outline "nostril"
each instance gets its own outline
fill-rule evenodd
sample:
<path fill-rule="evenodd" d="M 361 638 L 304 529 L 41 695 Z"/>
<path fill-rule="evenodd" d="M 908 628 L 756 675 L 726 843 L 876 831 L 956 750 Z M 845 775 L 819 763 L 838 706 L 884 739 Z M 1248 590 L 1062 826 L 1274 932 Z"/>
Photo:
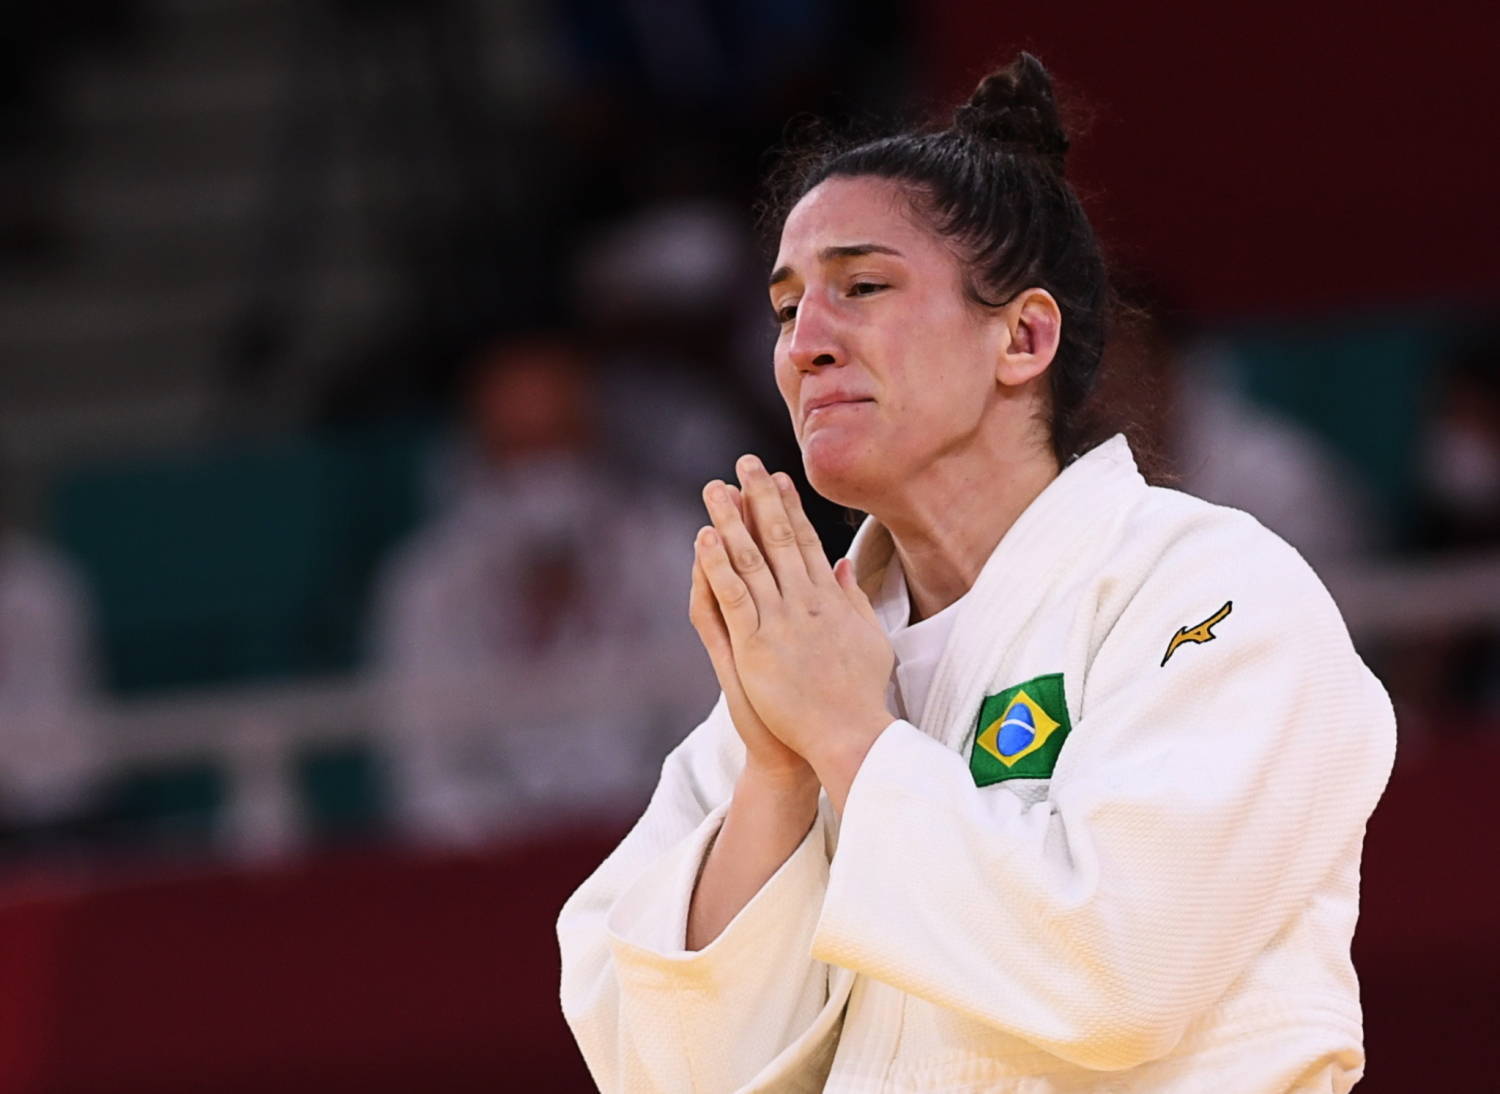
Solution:
<path fill-rule="evenodd" d="M 831 365 L 835 363 L 831 354 L 823 353 L 814 358 L 813 364 L 818 365 Z"/>

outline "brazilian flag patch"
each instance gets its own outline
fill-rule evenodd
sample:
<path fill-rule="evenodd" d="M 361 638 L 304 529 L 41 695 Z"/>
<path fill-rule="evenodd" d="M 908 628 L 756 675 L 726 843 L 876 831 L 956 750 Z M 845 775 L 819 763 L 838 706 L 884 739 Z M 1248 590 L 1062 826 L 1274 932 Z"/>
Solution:
<path fill-rule="evenodd" d="M 1060 751 L 1071 728 L 1065 701 L 1062 673 L 1055 673 L 1037 677 L 985 698 L 981 707 L 970 757 L 970 768 L 977 787 L 982 787 L 1015 778 L 1046 778 L 1052 775 Z"/>

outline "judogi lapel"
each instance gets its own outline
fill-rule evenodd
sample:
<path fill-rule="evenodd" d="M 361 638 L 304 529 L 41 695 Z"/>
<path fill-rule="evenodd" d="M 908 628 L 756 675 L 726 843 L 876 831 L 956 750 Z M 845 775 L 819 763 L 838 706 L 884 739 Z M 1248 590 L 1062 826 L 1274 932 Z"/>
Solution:
<path fill-rule="evenodd" d="M 994 549 L 960 608 L 934 676 L 920 728 L 954 750 L 966 749 L 973 737 L 975 716 L 1009 649 L 994 636 L 1016 633 L 1058 581 L 1113 539 L 1114 528 L 1146 488 L 1123 435 L 1117 435 L 1071 463 L 1028 506 Z M 872 518 L 865 519 L 849 551 L 859 583 L 868 592 L 878 588 L 895 549 L 889 532 Z"/>

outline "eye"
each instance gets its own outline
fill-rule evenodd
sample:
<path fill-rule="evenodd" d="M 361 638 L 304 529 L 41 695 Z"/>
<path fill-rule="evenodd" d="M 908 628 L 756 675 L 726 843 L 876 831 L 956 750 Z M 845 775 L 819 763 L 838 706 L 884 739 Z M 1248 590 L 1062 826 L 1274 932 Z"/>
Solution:
<path fill-rule="evenodd" d="M 881 283 L 867 282 L 856 282 L 851 287 L 849 291 L 850 295 L 869 295 L 889 287 Z"/>
<path fill-rule="evenodd" d="M 777 322 L 784 325 L 790 322 L 795 318 L 797 307 L 796 301 L 774 309 L 774 317 Z"/>

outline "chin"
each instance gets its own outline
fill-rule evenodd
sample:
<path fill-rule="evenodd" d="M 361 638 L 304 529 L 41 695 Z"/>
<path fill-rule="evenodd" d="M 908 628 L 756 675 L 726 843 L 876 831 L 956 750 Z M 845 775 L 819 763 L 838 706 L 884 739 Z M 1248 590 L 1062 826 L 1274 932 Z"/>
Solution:
<path fill-rule="evenodd" d="M 883 486 L 890 469 L 881 458 L 877 447 L 865 439 L 841 435 L 842 430 L 820 429 L 802 441 L 801 447 L 805 474 L 812 488 L 825 499 L 843 506 L 868 511 L 871 499 L 883 493 Z"/>

